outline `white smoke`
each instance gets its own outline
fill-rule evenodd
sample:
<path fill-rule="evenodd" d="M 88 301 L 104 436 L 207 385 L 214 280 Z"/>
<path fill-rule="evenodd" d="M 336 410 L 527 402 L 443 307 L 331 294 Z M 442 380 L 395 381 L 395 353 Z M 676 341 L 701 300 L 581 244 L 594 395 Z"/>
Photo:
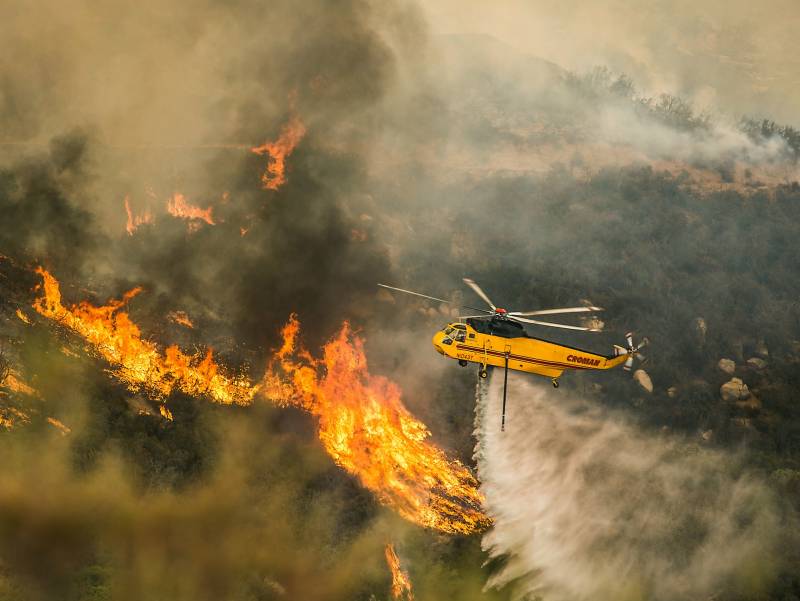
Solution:
<path fill-rule="evenodd" d="M 476 457 L 486 503 L 495 524 L 482 541 L 490 557 L 503 557 L 506 561 L 486 586 L 499 587 L 512 583 L 516 599 L 542 598 L 548 601 L 654 599 L 706 599 L 723 591 L 749 591 L 764 585 L 775 567 L 775 549 L 780 521 L 776 498 L 762 482 L 738 469 L 735 457 L 684 443 L 668 436 L 649 433 L 591 403 L 513 373 L 509 374 L 506 431 L 501 433 L 502 376 L 478 385 Z"/>

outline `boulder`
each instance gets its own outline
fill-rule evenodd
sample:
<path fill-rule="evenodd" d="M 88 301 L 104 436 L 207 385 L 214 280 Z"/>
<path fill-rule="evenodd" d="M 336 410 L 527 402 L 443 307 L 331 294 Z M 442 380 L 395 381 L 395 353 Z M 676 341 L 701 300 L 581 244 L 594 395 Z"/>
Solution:
<path fill-rule="evenodd" d="M 731 380 L 723 384 L 720 389 L 720 393 L 723 400 L 731 402 L 739 401 L 747 399 L 750 395 L 747 385 L 743 383 L 741 379 L 737 378 L 732 378 Z"/>
<path fill-rule="evenodd" d="M 669 398 L 673 398 L 677 397 L 678 393 L 678 388 L 675 386 L 671 386 L 666 391 Z"/>
<path fill-rule="evenodd" d="M 713 436 L 713 431 L 714 430 L 710 429 L 701 433 L 701 436 L 702 440 L 707 442 L 711 440 L 712 440 Z"/>
<path fill-rule="evenodd" d="M 645 390 L 649 393 L 653 393 L 653 384 L 651 378 L 643 369 L 639 369 L 634 372 L 633 377 L 636 382 Z"/>
<path fill-rule="evenodd" d="M 733 375 L 735 373 L 736 365 L 734 361 L 730 359 L 726 358 L 721 358 L 718 363 L 718 368 L 725 373 L 729 375 Z"/>
<path fill-rule="evenodd" d="M 766 361 L 759 357 L 752 357 L 747 360 L 747 365 L 751 368 L 756 370 L 760 370 L 764 369 L 767 365 Z"/>

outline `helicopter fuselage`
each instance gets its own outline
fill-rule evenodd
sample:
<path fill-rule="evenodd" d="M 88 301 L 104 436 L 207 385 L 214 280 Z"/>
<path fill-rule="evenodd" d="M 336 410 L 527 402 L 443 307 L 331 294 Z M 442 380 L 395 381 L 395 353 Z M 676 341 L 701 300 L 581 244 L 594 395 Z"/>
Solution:
<path fill-rule="evenodd" d="M 625 362 L 628 355 L 606 356 L 588 351 L 528 336 L 522 328 L 516 324 L 503 319 L 479 320 L 468 319 L 466 323 L 452 323 L 434 335 L 432 341 L 436 350 L 441 354 L 459 361 L 463 365 L 467 363 L 478 363 L 484 373 L 487 366 L 505 367 L 507 362 L 508 369 L 535 374 L 553 379 L 555 384 L 563 372 L 568 369 L 585 370 L 603 370 L 613 368 Z"/>

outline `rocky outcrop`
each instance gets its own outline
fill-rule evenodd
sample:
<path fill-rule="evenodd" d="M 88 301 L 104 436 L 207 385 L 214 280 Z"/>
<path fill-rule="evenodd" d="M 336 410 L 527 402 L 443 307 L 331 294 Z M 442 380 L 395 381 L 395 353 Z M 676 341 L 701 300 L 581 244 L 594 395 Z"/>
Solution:
<path fill-rule="evenodd" d="M 736 369 L 736 365 L 734 361 L 730 359 L 726 358 L 721 358 L 718 363 L 717 366 L 720 370 L 729 375 L 733 375 Z"/>
<path fill-rule="evenodd" d="M 668 388 L 666 392 L 669 398 L 673 398 L 677 397 L 678 393 L 678 389 L 676 386 L 672 386 Z"/>
<path fill-rule="evenodd" d="M 750 392 L 746 384 L 739 378 L 733 378 L 721 386 L 720 391 L 721 396 L 724 401 L 733 402 L 745 400 L 750 397 Z"/>
<path fill-rule="evenodd" d="M 751 369 L 758 370 L 762 370 L 766 368 L 767 364 L 765 360 L 759 357 L 752 357 L 747 360 L 747 364 Z"/>
<path fill-rule="evenodd" d="M 651 378 L 643 369 L 639 369 L 634 372 L 633 377 L 636 382 L 646 391 L 649 393 L 653 393 L 653 384 Z"/>

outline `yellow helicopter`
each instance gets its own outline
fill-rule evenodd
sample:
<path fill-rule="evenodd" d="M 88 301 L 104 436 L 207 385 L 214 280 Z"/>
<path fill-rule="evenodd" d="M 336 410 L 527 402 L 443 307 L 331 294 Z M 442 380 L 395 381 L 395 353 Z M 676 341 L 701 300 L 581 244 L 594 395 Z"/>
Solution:
<path fill-rule="evenodd" d="M 475 281 L 464 277 L 464 282 L 489 306 L 490 310 L 468 307 L 463 307 L 481 314 L 459 317 L 459 322 L 451 323 L 434 335 L 432 341 L 435 348 L 440 354 L 457 360 L 462 367 L 474 362 L 479 365 L 479 376 L 484 379 L 488 376 L 487 368 L 491 366 L 504 368 L 503 412 L 501 430 L 504 426 L 508 369 L 522 371 L 550 378 L 553 386 L 558 389 L 560 375 L 567 369 L 586 370 L 606 370 L 622 365 L 629 371 L 633 366 L 635 360 L 646 361 L 638 351 L 649 343 L 646 338 L 634 346 L 633 333 L 626 334 L 627 347 L 614 345 L 613 354 L 608 356 L 554 342 L 533 337 L 527 334 L 522 323 L 580 331 L 597 332 L 601 329 L 534 320 L 528 317 L 547 315 L 587 313 L 602 311 L 601 307 L 589 306 L 573 307 L 520 312 L 513 312 L 497 307 Z M 380 287 L 448 304 L 456 304 L 449 301 L 412 291 L 379 283 Z"/>

